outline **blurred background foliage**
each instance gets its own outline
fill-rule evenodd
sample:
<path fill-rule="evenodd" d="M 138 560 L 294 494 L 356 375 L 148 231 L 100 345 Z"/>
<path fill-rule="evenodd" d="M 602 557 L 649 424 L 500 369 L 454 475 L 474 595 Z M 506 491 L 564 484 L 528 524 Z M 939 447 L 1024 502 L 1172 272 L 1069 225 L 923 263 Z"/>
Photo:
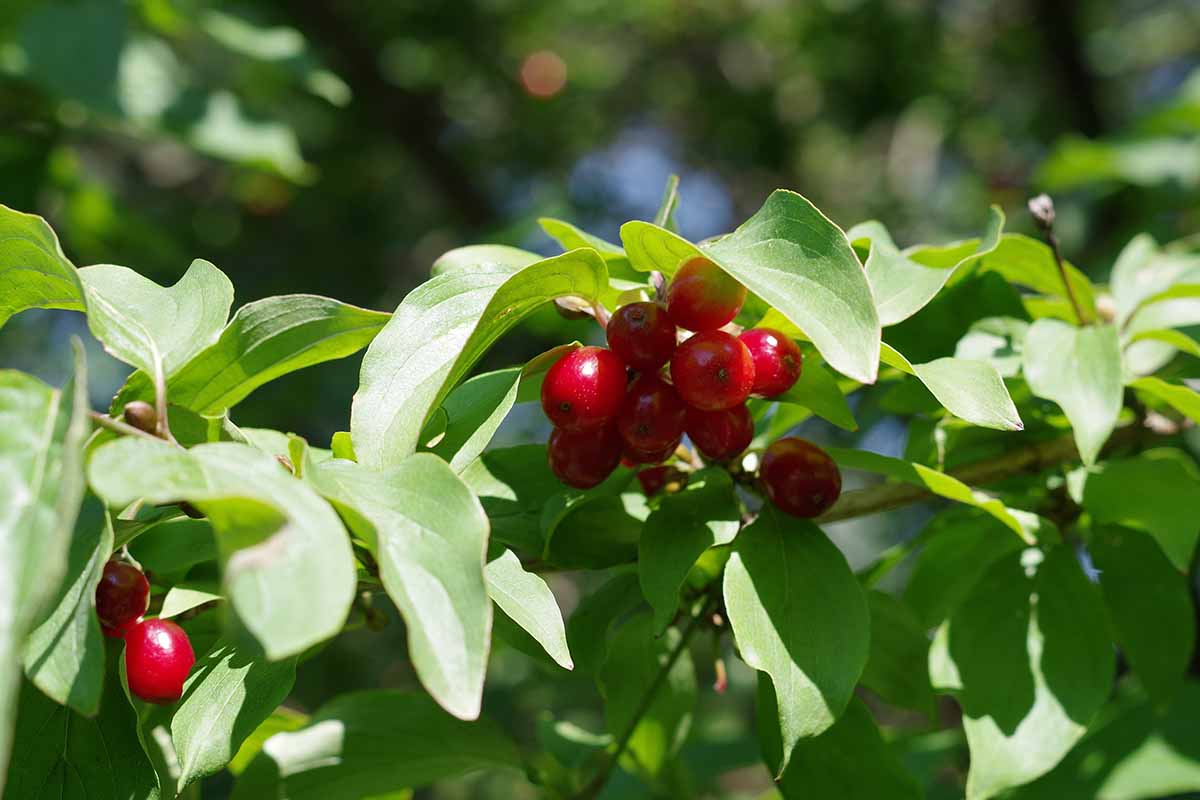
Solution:
<path fill-rule="evenodd" d="M 539 215 L 561 216 L 614 241 L 621 221 L 652 216 L 669 173 L 681 175 L 680 228 L 692 240 L 727 231 L 755 210 L 776 186 L 799 190 L 844 228 L 871 217 L 885 221 L 901 246 L 978 235 L 991 202 L 1007 210 L 1010 230 L 1032 231 L 1023 203 L 1033 191 L 1050 191 L 1059 203 L 1059 233 L 1069 258 L 1099 281 L 1105 279 L 1116 252 L 1138 230 L 1166 241 L 1200 230 L 1200 4 L 1192 0 L 810 0 L 466 0 L 459 2 L 280 0 L 8 0 L 0 5 L 0 203 L 47 216 L 76 264 L 119 263 L 172 284 L 195 256 L 212 260 L 234 280 L 239 303 L 283 292 L 312 292 L 387 311 L 424 278 L 437 255 L 457 245 L 497 240 L 548 253 L 556 250 L 535 223 Z M 769 787 L 752 738 L 752 676 L 733 666 L 729 695 L 704 694 L 686 753 L 693 791 L 712 797 L 754 797 Z M 295 431 L 322 445 L 347 426 L 358 358 L 291 376 L 261 389 L 238 409 L 237 422 Z M 532 742 L 542 709 L 599 731 L 599 697 L 583 676 L 551 684 L 536 664 L 514 650 L 496 649 L 486 710 Z M 386 634 L 349 633 L 304 667 L 292 705 L 307 711 L 346 688 L 413 685 L 395 622 Z M 0 335 L 0 363 L 61 380 L 69 334 L 87 332 L 79 314 L 27 311 Z M 506 339 L 482 368 L 513 364 L 565 339 L 595 334 L 548 311 Z M 857 561 L 928 516 L 917 508 L 834 533 Z M 909 761 L 932 775 L 964 766 L 956 733 L 914 744 Z M 861 402 L 862 447 L 902 450 L 904 430 Z M 427 794 L 437 798 L 523 796 L 502 778 L 468 780 Z M 104 407 L 125 373 L 93 347 L 95 406 Z M 502 433 L 506 442 L 529 440 L 544 423 L 525 406 Z M 553 584 L 567 612 L 579 596 L 581 583 L 564 577 Z M 606 797 L 635 797 L 638 790 L 617 784 Z M 205 793 L 220 798 L 229 788 L 216 779 Z"/>

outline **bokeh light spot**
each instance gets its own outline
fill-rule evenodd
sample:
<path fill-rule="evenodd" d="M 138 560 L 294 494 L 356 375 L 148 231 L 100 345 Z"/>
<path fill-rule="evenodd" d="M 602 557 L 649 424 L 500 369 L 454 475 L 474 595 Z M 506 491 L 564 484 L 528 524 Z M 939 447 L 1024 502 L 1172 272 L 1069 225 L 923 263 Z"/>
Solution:
<path fill-rule="evenodd" d="M 565 87 L 567 76 L 567 65 L 559 55 L 549 50 L 542 50 L 529 54 L 524 60 L 520 69 L 520 79 L 523 87 L 528 94 L 536 98 L 548 99 L 558 94 Z"/>

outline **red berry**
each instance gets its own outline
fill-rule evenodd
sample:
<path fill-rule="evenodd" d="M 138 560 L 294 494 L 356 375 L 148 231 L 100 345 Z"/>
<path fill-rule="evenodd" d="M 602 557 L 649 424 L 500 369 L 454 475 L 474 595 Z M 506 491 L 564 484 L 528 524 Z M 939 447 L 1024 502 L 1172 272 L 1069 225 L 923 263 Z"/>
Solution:
<path fill-rule="evenodd" d="M 766 449 L 760 468 L 760 474 L 768 496 L 775 505 L 788 514 L 809 518 L 818 516 L 830 508 L 840 495 L 842 483 L 839 469 L 827 453 L 815 445 L 803 439 L 790 437 L 777 440 Z"/>
<path fill-rule="evenodd" d="M 547 372 L 541 390 L 541 402 L 546 415 L 556 427 L 568 430 L 592 430 L 603 427 L 614 418 L 624 398 L 627 381 L 625 366 L 615 354 L 604 348 L 589 346 L 571 351 L 558 360 Z"/>
<path fill-rule="evenodd" d="M 746 288 L 710 260 L 700 255 L 684 263 L 675 274 L 667 288 L 667 307 L 670 318 L 677 326 L 694 331 L 705 331 L 718 329 L 734 319 L 744 303 L 747 293 Z"/>
<path fill-rule="evenodd" d="M 125 656 L 127 678 L 130 690 L 134 695 L 147 702 L 162 704 L 175 702 L 181 697 L 185 680 L 195 661 L 195 656 L 187 634 L 173 621 L 159 619 L 149 619 L 137 623 L 127 630 Z"/>
<path fill-rule="evenodd" d="M 558 479 L 566 485 L 580 489 L 588 489 L 600 484 L 613 472 L 621 458 L 622 450 L 620 437 L 613 426 L 607 426 L 599 429 L 584 431 L 570 431 L 559 428 L 552 432 L 547 449 L 549 465 Z"/>
<path fill-rule="evenodd" d="M 109 560 L 105 565 L 95 593 L 96 612 L 105 635 L 114 638 L 121 638 L 126 628 L 140 618 L 148 609 L 150 588 L 146 576 L 136 567 L 123 561 Z"/>
<path fill-rule="evenodd" d="M 713 460 L 722 461 L 729 459 L 745 451 L 754 437 L 754 423 L 748 408 L 744 403 L 729 409 L 718 411 L 704 411 L 693 408 L 688 409 L 686 417 L 686 432 L 693 443 L 703 455 Z"/>
<path fill-rule="evenodd" d="M 653 374 L 643 374 L 637 378 L 629 388 L 625 401 L 616 419 L 617 430 L 625 444 L 631 449 L 644 452 L 661 450 L 671 443 L 680 441 L 683 435 L 686 407 L 673 387 Z"/>
<path fill-rule="evenodd" d="M 641 371 L 655 371 L 668 361 L 676 346 L 676 329 L 662 304 L 650 302 L 633 302 L 620 307 L 612 316 L 607 326 L 607 340 L 612 351 L 627 365 Z"/>
<path fill-rule="evenodd" d="M 623 458 L 634 464 L 661 464 L 672 457 L 682 440 L 681 438 L 671 442 L 656 450 L 642 450 L 630 447 L 626 444 L 623 449 Z"/>
<path fill-rule="evenodd" d="M 679 346 L 672 357 L 670 371 L 672 380 L 678 393 L 688 405 L 702 410 L 713 411 L 731 408 L 746 400 L 754 384 L 754 363 L 748 348 L 732 335 L 721 331 L 706 331 L 692 336 Z"/>
<path fill-rule="evenodd" d="M 755 377 L 752 394 L 770 398 L 784 393 L 796 383 L 802 371 L 802 354 L 797 344 L 790 338 L 776 330 L 768 328 L 755 328 L 743 332 L 739 337 L 751 353 L 755 368 Z"/>

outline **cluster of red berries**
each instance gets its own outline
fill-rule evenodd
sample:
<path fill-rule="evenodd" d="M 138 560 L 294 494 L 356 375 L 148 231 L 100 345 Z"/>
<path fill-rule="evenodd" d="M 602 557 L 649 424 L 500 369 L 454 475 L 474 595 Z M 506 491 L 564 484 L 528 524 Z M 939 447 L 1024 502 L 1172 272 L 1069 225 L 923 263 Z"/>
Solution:
<path fill-rule="evenodd" d="M 144 701 L 162 704 L 175 702 L 181 697 L 185 680 L 195 661 L 195 656 L 187 634 L 174 622 L 161 619 L 142 619 L 149 605 L 150 587 L 145 575 L 134 565 L 118 560 L 109 560 L 105 565 L 95 596 L 97 614 L 106 637 L 124 639 L 127 682 L 131 692 Z"/>
<path fill-rule="evenodd" d="M 683 264 L 666 288 L 666 303 L 637 301 L 618 308 L 606 325 L 608 348 L 582 347 L 563 356 L 546 374 L 541 391 L 542 408 L 555 427 L 547 446 L 551 470 L 564 484 L 583 489 L 594 487 L 606 479 L 623 459 L 629 466 L 661 464 L 673 455 L 686 434 L 703 457 L 724 462 L 744 452 L 754 437 L 754 424 L 746 402 L 751 395 L 772 398 L 792 388 L 802 372 L 802 354 L 794 340 L 769 328 L 750 329 L 736 336 L 721 329 L 737 316 L 746 298 L 746 288 L 707 258 L 696 257 Z M 824 452 L 803 440 L 784 439 L 768 448 L 761 473 L 769 497 L 783 510 L 803 516 L 815 516 L 830 506 L 840 491 L 840 474 Z M 805 452 L 783 453 L 783 442 L 800 442 Z M 829 485 L 829 467 L 836 478 L 836 486 Z M 680 342 L 679 328 L 692 333 Z M 818 468 L 813 453 L 825 459 Z"/>

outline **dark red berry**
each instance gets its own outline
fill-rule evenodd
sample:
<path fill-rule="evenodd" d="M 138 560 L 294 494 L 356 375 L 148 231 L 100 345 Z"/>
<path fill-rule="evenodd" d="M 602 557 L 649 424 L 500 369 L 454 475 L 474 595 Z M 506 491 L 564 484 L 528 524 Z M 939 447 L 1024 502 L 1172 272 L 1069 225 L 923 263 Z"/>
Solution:
<path fill-rule="evenodd" d="M 673 387 L 653 374 L 643 374 L 637 378 L 629 388 L 625 400 L 616 418 L 617 429 L 627 447 L 639 451 L 658 451 L 683 437 L 686 406 Z"/>
<path fill-rule="evenodd" d="M 584 431 L 570 431 L 559 428 L 552 432 L 547 449 L 549 465 L 557 478 L 566 485 L 580 489 L 588 489 L 600 484 L 613 472 L 620 460 L 622 452 L 620 437 L 613 426 L 607 426 L 599 429 Z"/>
<path fill-rule="evenodd" d="M 126 671 L 130 691 L 139 698 L 147 702 L 160 704 L 173 703 L 181 697 L 185 680 L 195 661 L 195 656 L 187 634 L 173 621 L 159 619 L 149 619 L 137 623 L 129 628 L 125 637 L 126 647 L 125 651 Z"/>
<path fill-rule="evenodd" d="M 705 411 L 693 408 L 688 409 L 686 417 L 686 432 L 692 442 L 702 454 L 712 460 L 723 461 L 732 458 L 746 450 L 754 436 L 754 423 L 748 408 L 744 403 L 729 409 L 718 411 Z"/>
<path fill-rule="evenodd" d="M 665 306 L 652 302 L 633 302 L 620 307 L 611 317 L 607 326 L 607 340 L 612 351 L 627 365 L 641 371 L 654 371 L 667 363 L 676 346 L 676 328 L 667 315 Z"/>
<path fill-rule="evenodd" d="M 788 437 L 778 440 L 769 446 L 764 454 L 760 468 L 760 476 L 771 501 L 784 512 L 796 516 L 810 518 L 818 516 L 830 508 L 840 495 L 842 483 L 840 471 L 828 454 L 817 446 L 803 439 Z"/>
<path fill-rule="evenodd" d="M 708 411 L 728 409 L 742 403 L 749 395 L 754 382 L 754 366 L 752 357 L 746 346 L 735 337 L 722 331 L 708 331 L 693 335 L 679 346 L 672 357 L 670 372 L 673 383 L 681 398 L 690 406 Z"/>
<path fill-rule="evenodd" d="M 686 475 L 674 467 L 667 465 L 661 465 L 640 470 L 636 475 L 645 495 L 649 497 L 653 496 L 667 487 L 671 491 L 678 491 L 686 479 Z M 669 483 L 675 486 L 669 487 Z"/>
<path fill-rule="evenodd" d="M 802 372 L 802 354 L 797 344 L 790 338 L 776 330 L 768 328 L 755 328 L 744 332 L 738 337 L 748 348 L 754 361 L 755 377 L 752 393 L 763 397 L 774 397 L 785 392 L 795 384 Z"/>
<path fill-rule="evenodd" d="M 682 438 L 671 442 L 656 450 L 642 450 L 624 445 L 622 458 L 634 464 L 661 464 L 672 457 L 682 441 Z"/>
<path fill-rule="evenodd" d="M 554 425 L 559 428 L 576 431 L 600 429 L 614 418 L 624 398 L 627 379 L 625 366 L 615 354 L 604 348 L 589 346 L 571 351 L 558 360 L 547 372 L 541 390 L 541 400 L 544 411 Z"/>
<path fill-rule="evenodd" d="M 105 565 L 95 593 L 96 612 L 103 631 L 109 637 L 120 638 L 128 627 L 142 616 L 148 608 L 150 588 L 147 578 L 136 566 L 122 561 L 110 560 Z"/>
<path fill-rule="evenodd" d="M 667 288 L 667 306 L 670 319 L 678 326 L 693 331 L 706 331 L 718 329 L 734 319 L 744 303 L 747 293 L 746 288 L 710 260 L 701 256 L 697 256 L 684 263 L 675 274 Z"/>

